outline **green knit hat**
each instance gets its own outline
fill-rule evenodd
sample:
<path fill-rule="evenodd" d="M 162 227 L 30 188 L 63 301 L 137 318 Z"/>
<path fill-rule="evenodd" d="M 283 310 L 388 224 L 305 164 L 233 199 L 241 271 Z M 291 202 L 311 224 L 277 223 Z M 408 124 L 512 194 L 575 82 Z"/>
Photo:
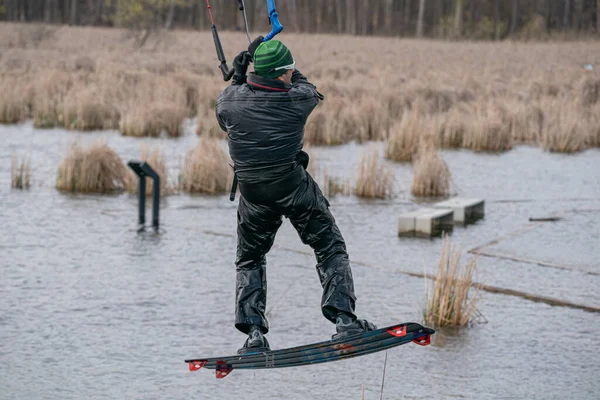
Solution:
<path fill-rule="evenodd" d="M 256 50 L 253 58 L 254 64 L 254 70 L 257 75 L 269 78 L 276 78 L 282 75 L 289 70 L 284 68 L 276 69 L 277 68 L 292 65 L 294 64 L 294 60 L 290 51 L 283 43 L 277 40 L 269 40 L 269 41 L 261 43 Z"/>

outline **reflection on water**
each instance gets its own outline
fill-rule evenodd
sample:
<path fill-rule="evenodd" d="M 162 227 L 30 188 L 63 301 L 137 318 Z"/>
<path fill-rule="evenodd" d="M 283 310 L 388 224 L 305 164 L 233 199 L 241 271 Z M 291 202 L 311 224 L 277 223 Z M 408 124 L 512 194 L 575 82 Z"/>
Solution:
<path fill-rule="evenodd" d="M 379 399 L 384 353 L 334 363 L 290 369 L 234 372 L 221 382 L 208 371 L 188 372 L 184 358 L 233 353 L 245 340 L 233 327 L 235 234 L 235 205 L 223 197 L 172 196 L 162 202 L 160 231 L 136 234 L 137 197 L 125 194 L 115 196 L 61 195 L 52 188 L 58 162 L 74 137 L 92 141 L 102 137 L 126 159 L 138 157 L 140 141 L 113 133 L 83 134 L 34 130 L 30 125 L 0 127 L 0 159 L 7 160 L 12 152 L 26 152 L 32 156 L 34 187 L 28 191 L 10 191 L 10 162 L 0 163 L 0 268 L 0 398 L 125 398 L 129 399 L 206 397 L 282 399 L 360 398 L 363 384 L 366 399 Z M 444 330 L 434 335 L 432 347 L 406 346 L 388 351 L 384 396 L 389 399 L 442 398 L 562 398 L 585 399 L 598 398 L 600 369 L 594 350 L 600 347 L 598 315 L 484 292 L 479 308 L 490 322 L 459 331 Z M 588 173 L 600 163 L 600 152 L 593 150 L 567 157 L 524 147 L 496 157 L 459 151 L 443 153 L 461 195 L 486 198 L 486 218 L 474 225 L 453 231 L 452 240 L 466 250 L 488 242 L 527 223 L 529 217 L 575 208 L 600 209 L 600 176 Z M 441 240 L 406 240 L 395 236 L 397 214 L 416 207 L 409 194 L 411 166 L 395 165 L 398 187 L 397 197 L 389 201 L 365 202 L 343 197 L 332 200 L 332 209 L 346 239 L 354 265 L 359 314 L 383 326 L 403 321 L 420 321 L 426 283 L 396 271 L 433 272 L 440 253 Z M 320 288 L 312 256 L 295 250 L 307 251 L 287 221 L 277 236 L 276 246 L 268 257 L 270 341 L 275 349 L 327 339 L 335 329 L 320 313 Z M 501 259 L 479 258 L 477 278 L 478 282 L 600 307 L 599 278 L 573 270 L 558 270 Z M 589 213 L 567 217 L 553 230 L 542 228 L 497 245 L 503 252 L 600 271 L 595 251 L 599 239 L 600 213 Z M 313 152 L 327 169 L 350 177 L 364 147 L 353 144 Z M 170 141 L 155 141 L 163 146 L 170 169 L 177 169 L 180 158 L 197 140 L 193 135 Z M 564 198 L 596 199 L 575 202 Z"/>

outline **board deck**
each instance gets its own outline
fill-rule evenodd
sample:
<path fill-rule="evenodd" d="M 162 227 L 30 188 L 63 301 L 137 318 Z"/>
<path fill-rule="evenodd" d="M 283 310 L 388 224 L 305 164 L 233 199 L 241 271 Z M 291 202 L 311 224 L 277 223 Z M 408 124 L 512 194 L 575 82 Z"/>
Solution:
<path fill-rule="evenodd" d="M 430 343 L 430 335 L 435 334 L 434 330 L 415 323 L 405 323 L 339 339 L 334 339 L 318 343 L 273 351 L 223 357 L 189 359 L 184 361 L 189 365 L 189 371 L 196 371 L 202 368 L 215 369 L 217 379 L 224 378 L 234 369 L 257 369 L 290 367 L 335 361 L 358 356 L 369 354 L 412 342 L 425 346 Z"/>

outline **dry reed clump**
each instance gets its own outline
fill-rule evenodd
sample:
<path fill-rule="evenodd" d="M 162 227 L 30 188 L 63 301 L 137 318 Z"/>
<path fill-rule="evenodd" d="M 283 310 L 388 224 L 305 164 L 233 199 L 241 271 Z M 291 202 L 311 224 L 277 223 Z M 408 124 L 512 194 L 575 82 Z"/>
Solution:
<path fill-rule="evenodd" d="M 187 110 L 174 104 L 164 103 L 155 103 L 153 104 L 146 104 L 136 105 L 125 111 L 122 115 L 119 127 L 122 134 L 126 136 L 145 137 L 159 137 L 163 132 L 170 137 L 179 137 L 182 133 L 181 124 L 187 115 Z"/>
<path fill-rule="evenodd" d="M 579 112 L 574 103 L 567 105 L 562 102 L 554 102 L 546 109 L 547 115 L 547 123 L 546 123 L 539 140 L 540 145 L 547 151 L 553 152 L 570 153 L 578 152 L 584 150 L 586 146 L 586 140 L 589 140 L 589 133 L 591 129 L 583 118 L 583 114 Z"/>
<path fill-rule="evenodd" d="M 476 107 L 468 121 L 467 129 L 464 136 L 463 147 L 478 152 L 500 152 L 512 149 L 512 139 L 510 127 L 505 120 L 506 111 L 495 105 L 488 103 L 484 105 Z"/>
<path fill-rule="evenodd" d="M 358 176 L 356 186 L 354 192 L 358 197 L 369 198 L 374 198 L 385 199 L 391 197 L 393 193 L 394 177 L 393 171 L 387 166 L 380 163 L 378 148 L 373 147 L 365 152 L 362 157 L 359 166 Z"/>
<path fill-rule="evenodd" d="M 26 119 L 28 115 L 29 102 L 28 95 L 29 91 L 25 83 L 20 82 L 14 77 L 7 77 L 3 78 L 0 78 L 0 123 L 5 124 L 11 124 L 20 122 Z"/>
<path fill-rule="evenodd" d="M 94 130 L 117 129 L 120 115 L 116 107 L 108 100 L 103 95 L 99 87 L 95 85 L 75 87 L 66 95 L 64 101 L 64 125 L 66 129 L 83 130 Z"/>
<path fill-rule="evenodd" d="M 399 162 L 411 162 L 418 149 L 421 138 L 437 136 L 440 130 L 440 124 L 437 118 L 427 117 L 419 111 L 415 110 L 411 110 L 403 115 L 400 121 L 396 123 L 391 127 L 385 150 L 385 157 L 391 160 Z"/>
<path fill-rule="evenodd" d="M 587 146 L 592 147 L 600 147 L 600 103 L 588 111 L 584 115 L 588 123 L 588 135 L 586 141 Z"/>
<path fill-rule="evenodd" d="M 447 165 L 433 144 L 421 141 L 418 152 L 415 158 L 414 164 L 412 190 L 413 195 L 419 197 L 433 197 L 448 196 L 450 193 L 450 179 L 451 175 Z"/>
<path fill-rule="evenodd" d="M 467 130 L 467 121 L 470 117 L 466 108 L 458 106 L 460 107 L 454 107 L 447 113 L 443 117 L 443 122 L 441 125 L 439 133 L 440 144 L 442 148 L 461 148 L 464 142 L 464 138 Z"/>
<path fill-rule="evenodd" d="M 56 187 L 59 190 L 69 192 L 94 193 L 108 193 L 122 190 L 126 187 L 127 172 L 125 167 L 118 154 L 105 143 L 98 143 L 93 145 L 86 149 L 82 148 L 78 143 L 74 143 L 59 166 Z"/>
<path fill-rule="evenodd" d="M 344 98 L 339 96 L 335 96 L 318 105 L 309 118 L 305 127 L 304 141 L 312 145 L 339 145 L 352 140 L 352 136 L 358 134 L 361 130 L 353 123 L 354 117 L 354 110 L 351 106 L 350 102 Z"/>
<path fill-rule="evenodd" d="M 352 192 L 351 185 L 349 181 L 342 178 L 329 175 L 327 170 L 324 170 L 322 176 L 322 181 L 323 183 L 321 187 L 325 196 L 334 197 L 338 195 L 349 196 Z"/>
<path fill-rule="evenodd" d="M 63 111 L 64 113 L 63 103 L 66 95 L 73 83 L 72 76 L 64 72 L 54 70 L 43 73 L 39 80 L 35 82 L 34 87 L 33 114 L 34 126 L 38 128 L 50 128 L 64 125 L 64 120 Z"/>
<path fill-rule="evenodd" d="M 537 143 L 544 127 L 545 117 L 543 110 L 538 104 L 527 104 L 519 102 L 515 102 L 507 104 L 506 113 L 506 119 L 508 123 L 511 136 L 513 141 L 517 143 L 524 143 L 528 144 Z"/>
<path fill-rule="evenodd" d="M 204 136 L 210 138 L 223 139 L 227 139 L 227 133 L 221 129 L 219 124 L 214 113 L 207 114 L 205 110 L 201 110 L 198 114 L 197 121 L 197 128 L 196 132 L 198 136 Z"/>
<path fill-rule="evenodd" d="M 579 96 L 581 104 L 585 106 L 592 106 L 600 102 L 600 79 L 595 79 L 591 77 L 587 77 L 581 81 L 579 88 Z"/>
<path fill-rule="evenodd" d="M 160 176 L 160 195 L 162 196 L 173 193 L 174 191 L 173 187 L 169 184 L 167 169 L 164 156 L 160 149 L 156 147 L 152 148 L 147 145 L 141 145 L 140 160 L 145 162 L 150 165 L 155 172 Z M 139 181 L 137 176 L 129 169 L 126 181 L 125 181 L 127 189 L 130 193 L 138 193 L 139 187 Z M 146 178 L 146 193 L 149 197 L 153 191 L 153 179 L 149 178 Z"/>
<path fill-rule="evenodd" d="M 233 174 L 229 162 L 229 158 L 221 146 L 219 141 L 215 139 L 205 137 L 201 137 L 196 147 L 186 154 L 182 180 L 181 184 L 184 191 L 192 193 L 218 194 L 227 192 L 230 188 Z"/>
<path fill-rule="evenodd" d="M 427 303 L 424 313 L 424 323 L 436 327 L 462 327 L 467 325 L 475 312 L 480 288 L 473 283 L 473 277 L 476 267 L 476 257 L 467 263 L 461 263 L 461 250 L 452 247 L 449 240 L 446 236 L 443 241 L 442 250 L 437 273 L 427 293 Z M 470 289 L 474 285 L 474 291 L 470 296 Z"/>
<path fill-rule="evenodd" d="M 18 156 L 14 155 L 11 159 L 11 187 L 18 189 L 29 189 L 31 180 L 31 173 L 30 158 L 28 157 L 24 157 L 19 161 Z"/>

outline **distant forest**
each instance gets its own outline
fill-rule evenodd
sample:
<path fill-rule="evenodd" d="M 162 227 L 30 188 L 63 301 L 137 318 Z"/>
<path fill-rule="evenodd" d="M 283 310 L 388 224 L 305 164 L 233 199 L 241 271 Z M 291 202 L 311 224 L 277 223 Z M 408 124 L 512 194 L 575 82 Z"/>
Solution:
<path fill-rule="evenodd" d="M 318 33 L 338 33 L 357 35 L 378 35 L 387 36 L 492 39 L 500 40 L 508 37 L 539 38 L 565 35 L 592 34 L 600 32 L 600 0 L 277 0 L 277 5 L 280 19 L 288 31 Z M 0 0 L 0 20 L 78 25 L 113 26 L 148 30 L 163 29 L 209 29 L 210 23 L 205 0 Z M 211 5 L 219 29 L 226 30 L 242 29 L 243 19 L 235 0 L 212 0 Z M 265 0 L 245 0 L 251 31 L 260 32 L 269 30 Z"/>

